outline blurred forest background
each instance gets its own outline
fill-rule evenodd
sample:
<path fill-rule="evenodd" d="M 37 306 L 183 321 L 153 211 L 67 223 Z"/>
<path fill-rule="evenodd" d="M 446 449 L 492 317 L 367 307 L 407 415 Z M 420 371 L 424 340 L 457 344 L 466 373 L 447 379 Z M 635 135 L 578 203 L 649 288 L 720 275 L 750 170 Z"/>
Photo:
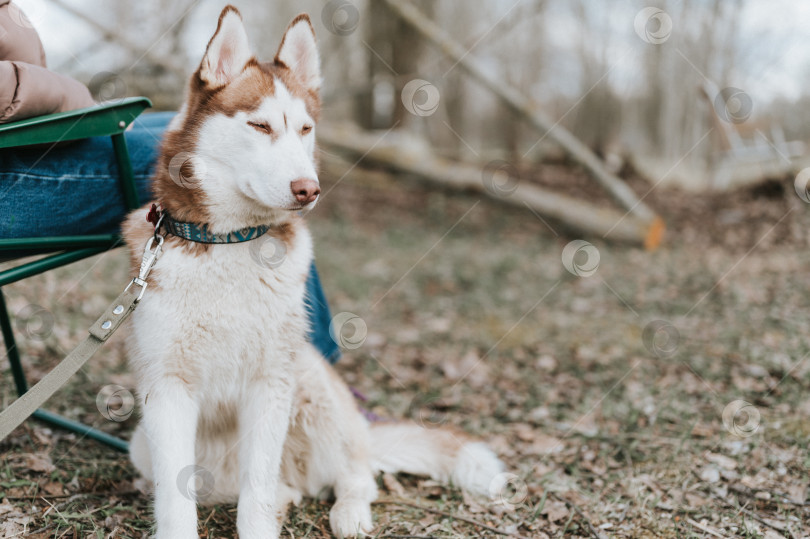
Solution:
<path fill-rule="evenodd" d="M 630 159 L 655 180 L 675 167 L 664 181 L 695 188 L 724 187 L 736 179 L 721 169 L 731 160 L 739 163 L 779 167 L 805 151 L 802 142 L 810 136 L 810 53 L 805 45 L 810 4 L 786 0 L 763 2 L 740 0 L 576 1 L 562 0 L 419 0 L 413 4 L 468 49 L 468 57 L 484 70 L 513 86 L 603 157 Z M 246 15 L 249 34 L 259 56 L 270 60 L 288 20 L 300 11 L 311 13 L 321 47 L 325 80 L 324 93 L 326 117 L 330 120 L 349 120 L 365 128 L 386 129 L 392 126 L 418 134 L 443 154 L 466 159 L 529 161 L 555 155 L 556 145 L 540 135 L 389 11 L 384 2 L 303 0 L 243 1 L 238 5 Z M 19 2 L 42 33 L 52 68 L 70 74 L 89 84 L 102 99 L 122 94 L 149 96 L 160 109 L 178 108 L 187 76 L 197 65 L 223 3 L 219 0 L 112 2 L 108 0 L 23 0 Z M 404 86 L 414 78 L 428 81 L 439 89 L 438 109 L 424 117 L 407 113 L 400 98 Z M 748 182 L 760 176 L 746 170 Z"/>
<path fill-rule="evenodd" d="M 272 59 L 287 23 L 302 10 L 310 14 L 319 42 L 324 74 L 324 121 L 317 126 L 323 195 L 307 219 L 315 239 L 316 261 L 333 314 L 362 321 L 358 344 L 347 349 L 335 368 L 346 381 L 369 399 L 363 405 L 381 417 L 410 419 L 428 427 L 447 423 L 486 440 L 506 462 L 510 479 L 483 500 L 421 477 L 383 475 L 374 512 L 376 537 L 662 538 L 707 537 L 810 538 L 810 211 L 810 48 L 806 43 L 810 2 L 783 0 L 237 0 L 259 59 Z M 51 68 L 85 81 L 101 101 L 142 94 L 164 111 L 179 107 L 187 78 L 196 69 L 225 0 L 16 0 L 41 33 Z M 0 444 L 0 537 L 150 537 L 151 507 L 126 456 L 75 435 L 29 420 Z M 3 288 L 15 317 L 26 371 L 34 382 L 66 355 L 128 278 L 127 253 L 119 249 Z M 48 405 L 51 409 L 128 439 L 138 415 L 112 421 L 102 412 L 105 388 L 132 388 L 121 331 Z M 309 499 L 291 511 L 284 537 L 329 537 L 328 503 Z M 235 506 L 200 509 L 201 538 L 235 535 Z M 416 30 L 430 26 L 458 42 L 455 58 Z M 44 331 L 30 320 L 30 312 L 50 312 L 53 324 Z M 418 25 L 404 23 L 408 7 L 425 15 Z M 12 384 L 0 384 L 0 402 L 11 402 Z"/>

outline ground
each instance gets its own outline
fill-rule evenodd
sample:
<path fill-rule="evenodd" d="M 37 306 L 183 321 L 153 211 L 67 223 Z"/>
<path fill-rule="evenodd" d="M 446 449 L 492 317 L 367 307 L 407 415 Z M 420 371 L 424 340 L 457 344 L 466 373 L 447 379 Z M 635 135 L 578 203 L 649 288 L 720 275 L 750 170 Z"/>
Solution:
<path fill-rule="evenodd" d="M 488 441 L 513 473 L 504 489 L 493 488 L 493 499 L 476 499 L 455 489 L 413 476 L 380 477 L 381 501 L 373 506 L 376 537 L 804 537 L 810 534 L 808 502 L 810 346 L 808 211 L 786 180 L 733 193 L 699 195 L 656 189 L 646 198 L 670 225 L 664 245 L 654 253 L 588 236 L 599 255 L 598 266 L 590 277 L 586 251 L 564 261 L 563 247 L 580 237 L 554 222 L 545 223 L 524 209 L 498 204 L 476 194 L 440 192 L 402 178 L 324 178 L 324 200 L 311 217 L 320 271 L 334 313 L 355 313 L 368 329 L 358 348 L 346 350 L 337 369 L 367 400 L 364 406 L 384 418 L 411 418 L 429 428 L 453 424 Z M 137 488 L 135 472 L 125 456 L 93 442 L 29 420 L 0 445 L 0 537 L 147 537 L 152 525 L 149 501 Z M 121 250 L 4 288 L 14 313 L 18 312 L 27 372 L 38 380 L 75 342 L 127 280 L 125 253 Z M 104 386 L 131 387 L 120 334 L 49 403 L 51 408 L 127 438 L 138 413 L 125 420 L 105 408 Z M 533 168 L 526 176 L 595 201 L 606 198 L 575 167 L 559 164 Z M 309 500 L 291 512 L 284 537 L 328 537 L 328 503 Z M 200 508 L 201 537 L 234 537 L 235 507 Z M 0 394 L 4 407 L 13 398 L 7 370 Z M 645 194 L 651 186 L 630 177 L 635 191 Z"/>

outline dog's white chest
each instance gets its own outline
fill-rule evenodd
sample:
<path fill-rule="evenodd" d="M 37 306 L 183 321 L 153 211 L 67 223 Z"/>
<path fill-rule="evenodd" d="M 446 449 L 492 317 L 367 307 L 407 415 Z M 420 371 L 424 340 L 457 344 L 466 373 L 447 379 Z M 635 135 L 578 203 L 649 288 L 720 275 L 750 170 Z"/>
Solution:
<path fill-rule="evenodd" d="M 303 299 L 305 282 L 310 262 L 310 240 L 308 234 L 300 233 L 282 260 L 269 261 L 253 255 L 257 244 L 214 245 L 206 253 L 194 254 L 169 245 L 153 271 L 152 284 L 133 316 L 133 335 L 138 353 L 131 359 L 137 372 L 147 379 L 175 375 L 182 376 L 194 389 L 229 393 L 247 379 L 286 370 L 297 346 L 305 339 L 306 323 Z"/>

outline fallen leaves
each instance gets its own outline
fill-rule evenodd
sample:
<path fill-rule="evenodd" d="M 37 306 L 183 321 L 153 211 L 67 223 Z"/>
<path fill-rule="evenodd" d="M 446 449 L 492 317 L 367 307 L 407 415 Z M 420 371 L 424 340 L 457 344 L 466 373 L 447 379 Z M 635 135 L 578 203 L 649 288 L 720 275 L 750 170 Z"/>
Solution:
<path fill-rule="evenodd" d="M 569 515 L 570 511 L 565 503 L 557 500 L 547 500 L 545 505 L 541 512 L 548 520 L 548 521 L 553 523 L 562 521 L 564 519 Z"/>
<path fill-rule="evenodd" d="M 55 467 L 49 454 L 43 453 L 32 453 L 28 454 L 20 455 L 23 462 L 23 466 L 29 470 L 40 473 L 49 473 L 55 470 Z"/>
<path fill-rule="evenodd" d="M 439 483 L 405 475 L 381 477 L 381 492 L 450 513 L 449 517 L 406 507 L 374 507 L 376 533 L 474 538 L 489 534 L 453 516 L 461 516 L 530 538 L 591 535 L 584 519 L 549 492 L 578 504 L 601 536 L 667 538 L 711 535 L 706 529 L 730 538 L 750 533 L 769 538 L 783 535 L 806 536 L 810 519 L 805 450 L 810 440 L 810 404 L 806 393 L 810 362 L 803 362 L 810 320 L 808 305 L 810 251 L 774 230 L 775 244 L 761 245 L 742 258 L 756 242 L 765 217 L 781 217 L 779 203 L 749 199 L 745 193 L 709 194 L 704 198 L 665 191 L 650 193 L 661 204 L 670 196 L 672 243 L 654 253 L 597 242 L 603 259 L 595 277 L 570 280 L 558 258 L 569 237 L 554 238 L 543 224 L 485 201 L 372 310 L 368 309 L 478 200 L 463 193 L 448 197 L 419 190 L 390 189 L 391 195 L 344 181 L 312 216 L 319 266 L 333 310 L 356 312 L 369 323 L 365 346 L 344 356 L 337 367 L 351 384 L 370 397 L 369 408 L 386 417 L 407 417 L 420 396 L 429 396 L 424 412 L 485 439 L 527 487 L 527 498 L 509 510 Z M 136 537 L 150 533 L 149 488 L 122 500 L 128 510 L 102 516 L 102 510 L 118 492 L 133 488 L 134 473 L 125 456 L 32 421 L 3 442 L 0 492 L 21 499 L 0 498 L 0 536 L 46 527 L 40 496 L 60 496 L 60 511 L 73 512 L 82 531 Z M 34 302 L 48 307 L 60 322 L 47 342 L 21 339 L 33 379 L 48 371 L 58 358 L 58 346 L 68 347 L 89 324 L 99 298 L 116 296 L 118 283 L 108 276 L 126 274 L 125 252 L 41 276 L 8 289 L 15 310 Z M 99 420 L 93 401 L 97 389 L 112 382 L 130 388 L 120 349 L 112 342 L 52 404 L 69 415 Z M 642 343 L 642 329 L 648 319 L 665 319 L 675 324 L 683 339 L 675 356 L 654 358 Z M 327 536 L 329 504 L 308 500 L 290 514 L 289 535 Z M 750 437 L 735 436 L 723 426 L 722 409 L 738 398 L 756 405 L 763 425 Z M 234 536 L 235 507 L 223 506 L 202 514 L 208 538 Z M 759 217 L 727 228 L 716 224 L 712 207 L 737 205 Z M 51 299 L 92 267 L 91 275 L 56 306 Z M 417 212 L 432 196 L 440 201 L 441 211 Z M 532 311 L 532 307 L 560 277 L 568 278 Z M 787 531 L 783 534 L 739 511 L 743 509 Z M 797 222 L 810 231 L 810 214 L 794 212 Z M 568 167 L 560 166 L 570 179 L 586 181 Z M 132 425 L 116 425 L 125 437 Z"/>

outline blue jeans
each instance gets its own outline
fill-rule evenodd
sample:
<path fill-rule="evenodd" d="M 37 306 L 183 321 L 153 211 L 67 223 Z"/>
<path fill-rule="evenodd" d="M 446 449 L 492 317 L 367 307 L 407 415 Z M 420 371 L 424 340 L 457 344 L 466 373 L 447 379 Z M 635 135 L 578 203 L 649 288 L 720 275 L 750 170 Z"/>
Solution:
<path fill-rule="evenodd" d="M 0 238 L 21 238 L 116 233 L 127 211 L 118 183 L 118 171 L 110 137 L 96 137 L 47 149 L 39 148 L 0 150 Z M 152 199 L 150 179 L 153 173 L 163 132 L 175 113 L 143 113 L 125 134 L 141 203 Z M 331 363 L 340 358 L 340 350 L 329 334 L 330 312 L 314 264 L 308 277 L 306 301 L 310 324 L 310 340 Z"/>

